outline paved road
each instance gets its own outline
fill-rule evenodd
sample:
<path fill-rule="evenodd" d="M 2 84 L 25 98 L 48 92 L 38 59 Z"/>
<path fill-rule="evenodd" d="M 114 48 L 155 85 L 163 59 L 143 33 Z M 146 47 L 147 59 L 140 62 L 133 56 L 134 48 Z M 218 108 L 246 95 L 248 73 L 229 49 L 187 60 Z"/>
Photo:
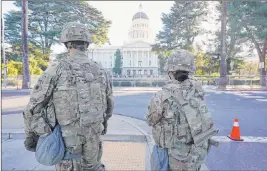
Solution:
<path fill-rule="evenodd" d="M 233 121 L 236 116 L 239 120 L 239 123 L 241 132 L 241 136 L 267 137 L 267 92 L 224 92 L 209 90 L 208 89 L 205 100 L 207 103 L 209 108 L 213 115 L 214 122 L 220 131 L 218 136 L 227 136 L 231 131 L 233 125 Z M 236 142 L 232 142 L 223 142 L 220 147 L 212 150 L 207 159 L 207 166 L 212 170 L 267 170 L 267 143 Z M 140 119 L 144 119 L 145 114 L 148 102 L 153 93 L 154 92 L 122 92 L 114 92 L 115 100 L 115 113 L 118 113 Z M 3 101 L 10 100 L 14 98 L 17 100 L 14 104 L 20 107 L 12 107 L 8 112 L 7 107 L 3 106 L 2 114 L 9 114 L 16 113 L 16 110 L 22 110 L 21 105 L 27 101 L 24 100 L 18 101 L 18 99 L 28 98 L 27 92 L 13 93 L 15 92 L 6 92 Z M 20 97 L 13 97 L 19 94 Z"/>
<path fill-rule="evenodd" d="M 3 90 L 1 91 L 2 95 L 2 98 L 12 97 L 17 96 L 26 96 L 30 94 L 30 90 Z"/>
<path fill-rule="evenodd" d="M 241 134 L 245 136 L 263 136 L 267 137 L 267 129 L 266 125 L 267 121 L 267 92 L 223 92 L 211 90 L 207 92 L 205 100 L 206 101 L 211 112 L 212 112 L 214 121 L 216 125 L 220 130 L 219 135 L 225 136 L 229 134 L 232 128 L 234 117 L 236 117 L 239 119 L 239 123 L 241 130 Z M 122 114 L 128 116 L 144 120 L 145 112 L 146 114 L 148 102 L 154 92 L 143 92 L 123 91 L 121 92 L 114 92 L 115 100 L 115 108 L 113 112 Z M 2 115 L 10 114 L 21 113 L 28 100 L 29 96 L 26 95 L 30 92 L 20 91 L 8 91 L 3 98 L 2 103 Z"/>

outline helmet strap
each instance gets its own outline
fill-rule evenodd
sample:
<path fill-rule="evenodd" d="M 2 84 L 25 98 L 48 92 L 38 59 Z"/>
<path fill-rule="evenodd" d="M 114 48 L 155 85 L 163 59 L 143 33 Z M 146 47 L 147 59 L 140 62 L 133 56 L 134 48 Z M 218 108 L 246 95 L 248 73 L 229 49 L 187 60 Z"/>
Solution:
<path fill-rule="evenodd" d="M 168 75 L 170 80 L 175 80 L 174 73 L 170 71 L 169 70 Z"/>

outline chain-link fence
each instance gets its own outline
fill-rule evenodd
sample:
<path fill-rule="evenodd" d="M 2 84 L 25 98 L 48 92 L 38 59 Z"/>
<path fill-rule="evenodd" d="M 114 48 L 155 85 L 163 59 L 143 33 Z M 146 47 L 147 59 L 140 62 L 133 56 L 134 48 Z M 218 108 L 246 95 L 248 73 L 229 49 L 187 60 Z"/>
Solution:
<path fill-rule="evenodd" d="M 154 77 L 152 78 L 112 78 L 112 82 L 114 87 L 161 87 L 167 84 L 168 82 L 168 78 L 166 77 Z M 232 76 L 227 76 L 227 86 L 235 88 L 239 87 L 256 88 L 260 87 L 260 76 L 256 76 L 254 75 L 246 76 L 242 75 L 234 76 L 230 75 Z M 202 85 L 209 85 L 214 86 L 218 85 L 219 79 L 219 77 L 209 76 L 195 76 L 193 77 L 202 83 Z M 12 77 L 8 77 L 7 80 L 7 87 L 10 87 L 20 89 L 22 88 L 22 81 L 23 77 L 20 75 L 21 76 Z M 31 76 L 31 78 L 30 87 L 33 88 L 37 81 L 39 77 L 40 76 Z M 4 87 L 4 81 L 2 77 L 2 87 Z"/>

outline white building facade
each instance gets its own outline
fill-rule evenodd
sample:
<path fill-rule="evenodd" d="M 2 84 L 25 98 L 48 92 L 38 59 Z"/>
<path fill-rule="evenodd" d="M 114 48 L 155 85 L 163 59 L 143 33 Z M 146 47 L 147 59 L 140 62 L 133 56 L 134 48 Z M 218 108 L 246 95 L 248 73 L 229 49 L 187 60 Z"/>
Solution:
<path fill-rule="evenodd" d="M 148 16 L 142 11 L 141 4 L 139 11 L 134 15 L 132 19 L 132 23 L 128 32 L 128 41 L 121 46 L 108 46 L 98 47 L 92 50 L 88 57 L 102 64 L 103 67 L 110 73 L 111 73 L 115 63 L 115 53 L 118 48 L 121 52 L 122 60 L 122 77 L 153 77 L 158 76 L 158 59 L 156 54 L 152 50 L 151 46 L 153 42 L 152 34 L 152 30 L 150 27 L 150 22 Z"/>

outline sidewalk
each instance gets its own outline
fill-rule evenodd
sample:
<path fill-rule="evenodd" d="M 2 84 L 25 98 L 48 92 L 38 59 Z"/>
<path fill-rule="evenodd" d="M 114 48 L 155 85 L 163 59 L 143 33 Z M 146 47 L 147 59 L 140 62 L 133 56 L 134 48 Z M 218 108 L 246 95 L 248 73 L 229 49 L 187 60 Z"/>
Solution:
<path fill-rule="evenodd" d="M 102 161 L 106 166 L 107 170 L 150 170 L 150 157 L 154 143 L 151 137 L 151 130 L 144 121 L 114 114 L 111 118 L 108 123 L 108 128 L 107 135 L 102 137 L 103 143 L 103 156 Z M 15 114 L 11 115 L 2 115 L 2 170 L 55 170 L 54 166 L 50 167 L 44 166 L 39 164 L 36 160 L 34 154 L 26 150 L 23 143 L 24 139 L 23 123 L 23 119 L 21 114 Z M 208 170 L 204 164 L 201 170 Z"/>
<path fill-rule="evenodd" d="M 267 91 L 267 87 L 263 88 L 265 87 L 256 86 L 242 85 L 238 86 L 227 86 L 225 90 L 223 91 Z"/>

